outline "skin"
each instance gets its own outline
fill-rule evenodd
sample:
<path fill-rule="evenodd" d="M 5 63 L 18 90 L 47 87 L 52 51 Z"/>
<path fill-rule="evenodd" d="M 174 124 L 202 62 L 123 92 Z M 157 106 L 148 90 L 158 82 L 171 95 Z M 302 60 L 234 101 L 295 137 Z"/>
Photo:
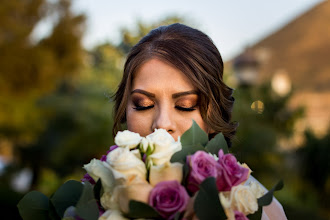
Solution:
<path fill-rule="evenodd" d="M 146 136 L 151 133 L 156 129 L 162 128 L 167 130 L 175 140 L 191 127 L 192 123 L 192 118 L 207 134 L 210 131 L 201 116 L 198 104 L 198 95 L 195 88 L 187 77 L 178 69 L 158 59 L 151 59 L 142 65 L 137 71 L 133 80 L 132 90 L 128 102 L 126 110 L 127 126 L 128 130 L 138 133 L 142 136 Z M 263 209 L 262 220 L 276 219 L 277 220 L 287 219 L 280 203 L 275 199 L 271 204 Z"/>
<path fill-rule="evenodd" d="M 191 127 L 193 119 L 208 134 L 208 129 L 201 116 L 198 104 L 199 104 L 198 95 L 196 89 L 185 75 L 178 69 L 158 59 L 154 58 L 144 63 L 136 72 L 132 84 L 132 89 L 126 109 L 127 125 L 128 130 L 139 133 L 142 136 L 146 136 L 151 133 L 156 129 L 162 128 L 168 131 L 175 140 Z"/>

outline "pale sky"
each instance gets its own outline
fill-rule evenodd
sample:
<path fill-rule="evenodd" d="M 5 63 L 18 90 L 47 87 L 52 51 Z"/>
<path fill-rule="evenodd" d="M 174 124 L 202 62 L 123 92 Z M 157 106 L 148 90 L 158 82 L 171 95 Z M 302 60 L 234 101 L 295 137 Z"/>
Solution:
<path fill-rule="evenodd" d="M 291 20 L 323 0 L 234 0 L 166 0 L 161 1 L 157 0 L 124 0 L 120 1 L 104 0 L 74 0 L 74 7 L 75 11 L 84 12 L 88 17 L 86 34 L 83 42 L 86 48 L 91 48 L 96 45 L 107 41 L 118 42 L 119 35 L 121 27 L 135 27 L 134 25 L 138 19 L 148 23 L 159 20 L 164 17 L 170 15 L 178 15 L 184 17 L 194 25 L 192 26 L 201 30 L 211 37 L 225 60 L 229 59 L 236 55 L 247 46 L 253 44 L 273 32 L 277 30 Z"/>

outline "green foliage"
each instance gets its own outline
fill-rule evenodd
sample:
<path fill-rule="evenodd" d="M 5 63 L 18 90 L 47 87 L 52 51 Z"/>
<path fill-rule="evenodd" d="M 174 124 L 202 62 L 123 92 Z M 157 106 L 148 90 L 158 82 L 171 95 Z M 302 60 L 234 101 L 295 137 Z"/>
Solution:
<path fill-rule="evenodd" d="M 273 198 L 273 194 L 274 192 L 282 189 L 284 185 L 283 182 L 284 181 L 279 181 L 272 189 L 268 191 L 265 195 L 258 199 L 258 205 L 261 206 L 266 206 L 270 204 L 272 202 Z"/>
<path fill-rule="evenodd" d="M 302 116 L 302 110 L 298 109 L 290 110 L 287 103 L 292 94 L 289 94 L 284 97 L 280 97 L 275 94 L 269 84 L 265 84 L 265 85 L 253 87 L 243 87 L 236 90 L 234 95 L 236 99 L 233 116 L 234 120 L 239 122 L 239 126 L 237 130 L 237 135 L 233 143 L 232 151 L 238 156 L 240 161 L 246 162 L 255 173 L 257 178 L 264 179 L 270 178 L 272 183 L 277 177 L 281 176 L 281 172 L 285 170 L 284 163 L 284 155 L 279 146 L 279 140 L 282 138 L 289 138 L 293 133 L 293 127 L 296 120 Z M 252 103 L 259 100 L 264 104 L 259 113 L 251 108 Z M 265 176 L 272 172 L 272 176 Z"/>
<path fill-rule="evenodd" d="M 99 215 L 99 211 L 98 206 L 94 197 L 93 187 L 92 186 L 89 182 L 85 182 L 84 184 L 84 188 L 80 198 L 76 206 L 76 212 L 78 216 L 84 219 L 89 220 L 98 219 Z"/>
<path fill-rule="evenodd" d="M 161 218 L 160 214 L 153 208 L 147 204 L 145 203 L 133 200 L 132 199 L 129 203 L 129 212 L 127 215 L 128 218 L 139 218 L 156 219 Z"/>
<path fill-rule="evenodd" d="M 1 2 L 0 11 L 1 24 L 0 27 L 0 49 L 1 53 L 0 66 L 0 90 L 2 94 L 25 96 L 27 93 L 34 92 L 49 91 L 54 88 L 58 80 L 64 77 L 77 73 L 82 64 L 83 51 L 81 44 L 81 40 L 84 29 L 85 16 L 81 15 L 74 15 L 70 10 L 71 1 L 65 0 L 58 0 L 57 2 L 51 3 L 45 0 L 15 1 L 6 0 Z M 43 20 L 51 17 L 56 18 L 53 22 L 55 23 L 50 35 L 35 43 L 31 39 L 31 35 L 35 27 Z M 45 13 L 52 11 L 51 15 Z"/>
<path fill-rule="evenodd" d="M 88 183 L 83 184 L 79 182 L 71 180 L 65 183 L 49 198 L 43 194 L 39 192 L 35 191 L 30 192 L 23 197 L 17 206 L 19 210 L 21 216 L 24 220 L 35 219 L 61 219 L 64 217 L 73 217 L 78 216 L 84 219 L 89 220 L 94 220 L 98 218 L 99 214 L 99 210 L 93 195 L 93 189 L 91 184 L 87 182 Z"/>
<path fill-rule="evenodd" d="M 198 218 L 198 219 L 202 220 L 213 219 L 226 219 L 226 216 L 223 209 L 219 199 L 218 192 L 215 179 L 214 177 L 209 177 L 204 180 L 200 185 L 194 204 L 194 209 Z"/>
<path fill-rule="evenodd" d="M 218 133 L 216 136 L 209 141 L 205 148 L 206 148 L 207 151 L 213 154 L 218 155 L 219 149 L 222 149 L 225 154 L 228 153 L 229 153 L 228 148 L 227 142 L 226 141 L 222 133 Z"/>
<path fill-rule="evenodd" d="M 183 134 L 181 140 L 180 140 L 182 145 L 187 148 L 195 146 L 199 144 L 203 146 L 205 146 L 206 145 L 208 141 L 208 137 L 206 133 L 201 129 L 195 121 L 193 121 L 193 123 L 191 127 Z"/>
<path fill-rule="evenodd" d="M 221 134 L 216 135 L 211 141 L 208 140 L 208 136 L 207 135 L 198 125 L 194 120 L 193 123 L 191 127 L 183 134 L 181 138 L 182 150 L 174 154 L 171 159 L 171 162 L 179 162 L 184 163 L 186 159 L 186 156 L 189 155 L 193 154 L 197 151 L 201 150 L 202 151 L 207 151 L 217 155 L 219 150 L 223 149 L 226 154 L 228 151 L 227 143 L 226 142 L 223 135 Z"/>
<path fill-rule="evenodd" d="M 54 206 L 58 215 L 62 217 L 63 217 L 64 213 L 67 208 L 71 206 L 75 206 L 79 200 L 83 190 L 83 184 L 79 182 L 75 181 L 68 181 L 59 188 L 54 194 L 51 198 L 50 200 Z"/>
<path fill-rule="evenodd" d="M 329 218 L 330 216 L 330 178 L 330 150 L 329 146 L 330 140 L 330 130 L 326 135 L 322 137 L 317 137 L 310 131 L 306 131 L 305 136 L 305 141 L 304 145 L 295 152 L 296 157 L 298 157 L 297 166 L 299 168 L 298 171 L 302 178 L 305 183 L 309 183 L 309 187 L 311 192 L 315 191 L 317 196 L 317 200 L 318 208 L 322 208 L 324 210 L 323 213 L 324 218 Z M 306 197 L 305 193 L 302 192 L 300 196 L 302 198 Z"/>
<path fill-rule="evenodd" d="M 122 28 L 121 31 L 121 39 L 122 39 L 118 47 L 124 54 L 127 54 L 132 47 L 143 37 L 147 34 L 153 29 L 160 26 L 164 25 L 168 25 L 174 23 L 187 23 L 184 18 L 183 18 L 176 16 L 168 16 L 170 17 L 166 17 L 163 19 L 150 24 L 142 22 L 141 20 L 137 22 L 136 29 L 130 30 L 127 28 Z"/>
<path fill-rule="evenodd" d="M 48 215 L 49 209 L 49 199 L 45 195 L 41 193 L 36 191 L 32 191 L 24 196 L 22 200 L 19 202 L 18 207 L 20 214 L 24 219 L 24 220 L 28 220 L 41 219 L 39 220 L 46 219 L 46 220 L 50 217 Z"/>

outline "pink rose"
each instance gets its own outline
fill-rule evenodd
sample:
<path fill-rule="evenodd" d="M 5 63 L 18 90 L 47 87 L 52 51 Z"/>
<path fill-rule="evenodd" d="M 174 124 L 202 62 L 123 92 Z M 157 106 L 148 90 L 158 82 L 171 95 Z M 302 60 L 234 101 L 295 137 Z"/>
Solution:
<path fill-rule="evenodd" d="M 238 211 L 234 211 L 235 219 L 236 220 L 249 220 L 243 213 Z"/>
<path fill-rule="evenodd" d="M 179 182 L 174 180 L 175 181 L 164 181 L 157 184 L 152 190 L 149 197 L 149 204 L 157 210 L 163 218 L 168 219 L 173 219 L 176 213 L 184 211 L 188 203 L 189 196 L 185 189 Z"/>
<path fill-rule="evenodd" d="M 194 193 L 199 190 L 199 185 L 208 177 L 212 177 L 210 176 L 216 177 L 217 175 L 217 167 L 218 165 L 216 160 L 209 154 L 203 151 L 198 151 L 192 155 L 187 157 L 187 162 L 190 168 L 190 171 L 187 182 L 188 182 L 187 188 L 190 192 Z"/>
<path fill-rule="evenodd" d="M 241 166 L 237 161 L 235 157 L 231 154 L 224 154 L 222 150 L 222 148 L 219 152 L 219 158 L 218 163 L 219 165 L 217 181 L 216 180 L 217 187 L 219 191 L 230 191 L 233 186 L 237 186 L 238 185 L 246 180 L 247 180 L 249 173 L 249 169 Z"/>

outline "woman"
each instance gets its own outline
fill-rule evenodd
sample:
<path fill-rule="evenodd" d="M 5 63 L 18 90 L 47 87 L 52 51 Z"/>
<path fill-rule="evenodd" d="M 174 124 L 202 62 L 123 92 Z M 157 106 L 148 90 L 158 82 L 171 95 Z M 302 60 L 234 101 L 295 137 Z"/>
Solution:
<path fill-rule="evenodd" d="M 238 124 L 231 122 L 231 115 L 234 102 L 232 91 L 223 81 L 223 62 L 220 54 L 210 38 L 200 31 L 181 24 L 174 24 L 167 26 L 163 26 L 153 30 L 136 44 L 129 53 L 125 65 L 123 78 L 115 95 L 115 114 L 114 135 L 119 130 L 122 123 L 126 123 L 128 130 L 139 133 L 143 137 L 153 132 L 156 127 L 165 129 L 176 139 L 189 129 L 193 119 L 212 138 L 215 134 L 222 132 L 230 147 L 231 141 Z M 287 219 L 280 204 L 275 199 L 272 204 L 264 210 L 263 219 Z"/>

